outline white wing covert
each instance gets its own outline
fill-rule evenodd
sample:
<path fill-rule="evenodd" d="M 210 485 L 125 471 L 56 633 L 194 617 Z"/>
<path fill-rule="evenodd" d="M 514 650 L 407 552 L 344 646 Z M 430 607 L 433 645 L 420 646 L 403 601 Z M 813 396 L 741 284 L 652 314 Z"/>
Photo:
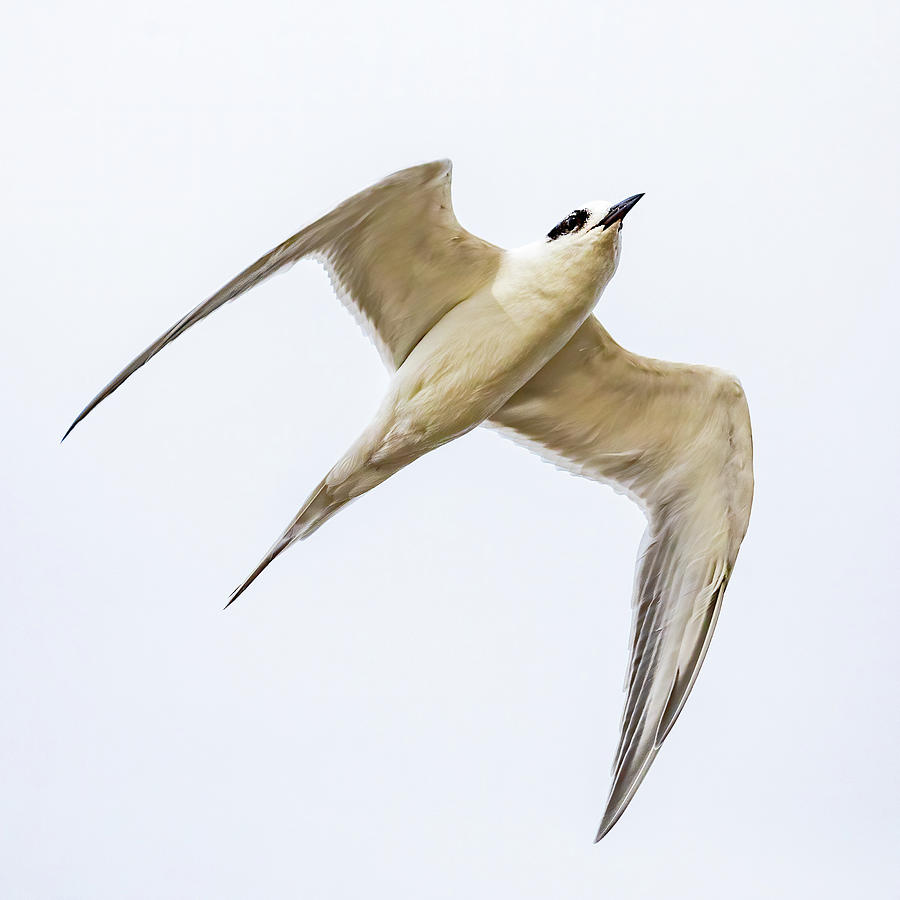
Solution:
<path fill-rule="evenodd" d="M 180 320 L 138 356 L 106 385 L 76 418 L 66 435 L 95 407 L 171 341 L 224 304 L 304 257 L 316 258 L 324 264 L 344 301 L 348 301 L 368 329 L 388 366 L 396 369 L 423 335 L 452 307 L 469 297 L 495 274 L 503 251 L 464 230 L 455 218 L 451 201 L 451 162 L 445 159 L 401 170 L 355 195 L 266 254 Z"/>
<path fill-rule="evenodd" d="M 649 520 L 639 555 L 634 588 L 631 651 L 620 740 L 613 768 L 613 785 L 596 840 L 606 835 L 628 805 L 685 703 L 708 648 L 724 592 L 748 523 L 753 487 L 750 419 L 744 394 L 735 379 L 719 370 L 661 362 L 636 356 L 619 347 L 595 318 L 590 317 L 567 345 L 495 415 L 492 424 L 536 452 L 572 472 L 609 484 L 633 497 L 643 508 Z"/>

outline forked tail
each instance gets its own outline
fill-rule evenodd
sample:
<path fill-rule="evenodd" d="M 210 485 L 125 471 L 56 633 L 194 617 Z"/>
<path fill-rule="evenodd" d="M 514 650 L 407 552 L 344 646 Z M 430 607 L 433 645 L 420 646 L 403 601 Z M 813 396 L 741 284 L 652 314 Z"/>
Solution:
<path fill-rule="evenodd" d="M 352 498 L 346 497 L 336 498 L 326 482 L 327 478 L 321 481 L 293 520 L 250 575 L 233 591 L 225 608 L 231 605 L 274 559 L 295 541 L 304 539 L 310 535 Z"/>

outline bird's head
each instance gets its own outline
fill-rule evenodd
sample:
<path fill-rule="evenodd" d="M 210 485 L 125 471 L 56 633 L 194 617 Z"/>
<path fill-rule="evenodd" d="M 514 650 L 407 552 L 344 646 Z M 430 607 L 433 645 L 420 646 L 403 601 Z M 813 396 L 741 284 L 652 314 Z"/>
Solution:
<path fill-rule="evenodd" d="M 614 268 L 618 258 L 621 231 L 623 219 L 642 197 L 642 193 L 631 196 L 617 204 L 609 205 L 599 201 L 592 202 L 571 212 L 548 233 L 546 241 L 561 249 L 567 246 L 588 249 L 605 257 Z"/>

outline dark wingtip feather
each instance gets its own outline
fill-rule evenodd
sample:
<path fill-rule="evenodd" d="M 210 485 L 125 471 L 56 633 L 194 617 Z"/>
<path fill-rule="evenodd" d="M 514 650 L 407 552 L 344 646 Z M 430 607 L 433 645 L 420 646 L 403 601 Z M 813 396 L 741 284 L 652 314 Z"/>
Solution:
<path fill-rule="evenodd" d="M 602 838 L 606 836 L 618 821 L 628 804 L 626 803 L 612 805 L 608 805 L 600 824 L 596 837 L 594 839 L 595 844 L 599 842 Z"/>
<path fill-rule="evenodd" d="M 601 840 L 616 824 L 630 804 L 656 756 L 660 747 L 652 743 L 632 747 L 617 770 L 595 842 Z"/>
<path fill-rule="evenodd" d="M 88 414 L 96 404 L 92 404 L 82 410 L 68 428 L 60 440 L 60 443 L 64 442 L 74 429 Z"/>

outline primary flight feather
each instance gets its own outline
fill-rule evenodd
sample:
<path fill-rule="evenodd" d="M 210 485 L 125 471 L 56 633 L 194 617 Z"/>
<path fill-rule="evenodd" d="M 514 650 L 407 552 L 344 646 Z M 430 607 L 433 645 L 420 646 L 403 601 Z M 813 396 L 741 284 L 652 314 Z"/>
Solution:
<path fill-rule="evenodd" d="M 323 263 L 339 296 L 366 326 L 392 376 L 380 410 L 347 452 L 329 471 L 257 567 L 231 595 L 230 605 L 289 544 L 307 537 L 350 500 L 365 493 L 420 456 L 482 424 L 495 427 L 568 470 L 611 485 L 639 502 L 648 519 L 635 577 L 631 647 L 625 707 L 609 799 L 596 839 L 603 837 L 625 810 L 685 703 L 704 658 L 749 518 L 753 487 L 750 419 L 744 394 L 736 378 L 718 370 L 646 359 L 620 348 L 591 313 L 618 264 L 623 219 L 643 195 L 635 195 L 613 206 L 593 202 L 568 214 L 543 240 L 506 251 L 463 230 L 451 209 L 449 161 L 439 161 L 399 171 L 349 199 L 269 252 L 178 322 L 123 369 L 80 413 L 66 434 L 149 359 L 195 323 L 277 271 L 307 257 Z"/>

